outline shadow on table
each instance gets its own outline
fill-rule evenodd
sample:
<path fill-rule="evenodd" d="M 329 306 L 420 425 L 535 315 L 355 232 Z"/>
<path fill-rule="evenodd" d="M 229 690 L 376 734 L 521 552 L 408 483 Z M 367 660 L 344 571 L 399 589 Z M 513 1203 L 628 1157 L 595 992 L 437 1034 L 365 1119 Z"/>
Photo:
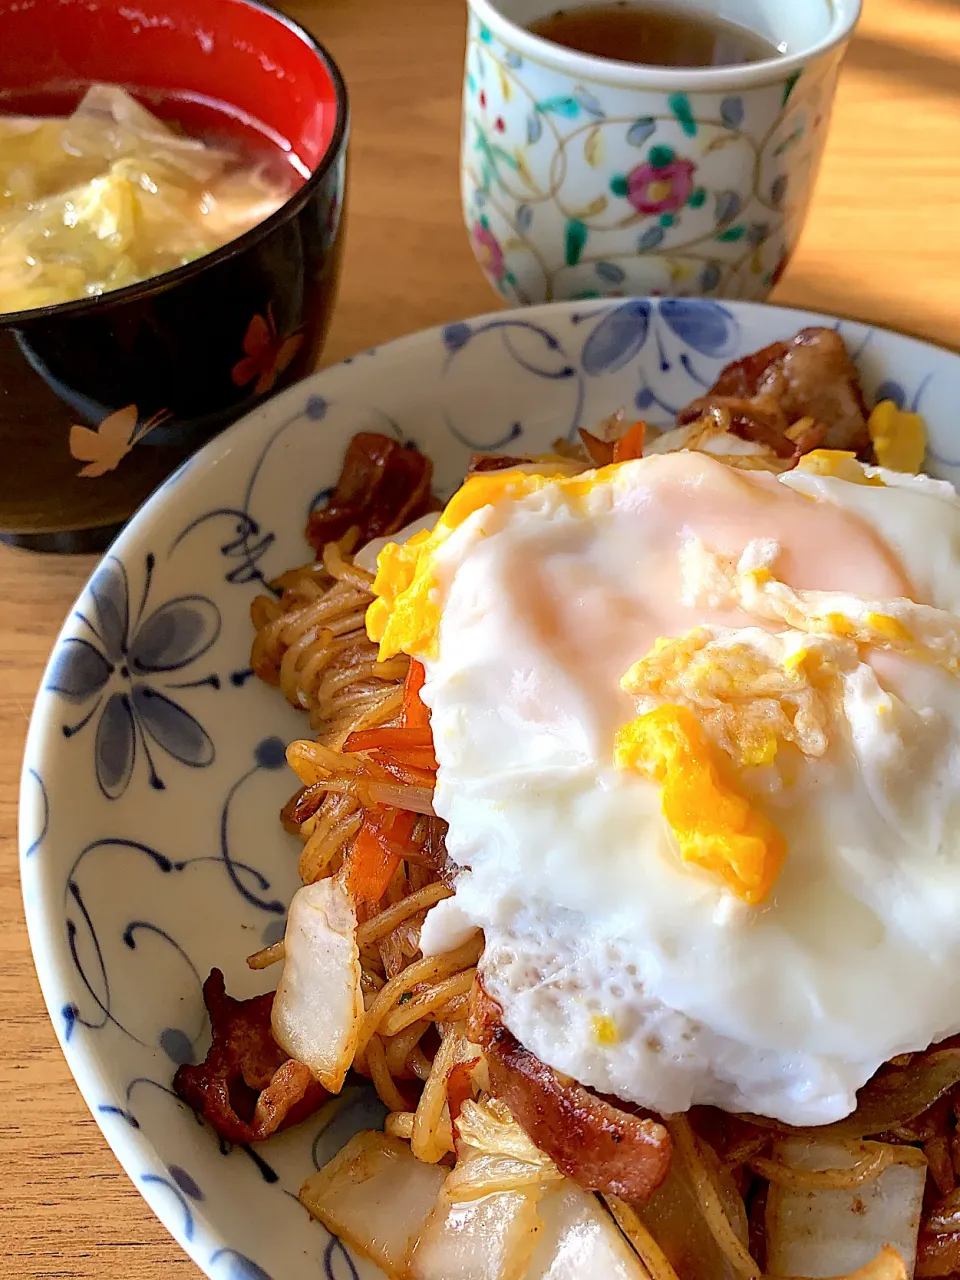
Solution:
<path fill-rule="evenodd" d="M 846 60 L 846 68 L 902 80 L 921 93 L 937 95 L 960 93 L 960 60 L 864 34 L 858 34 L 851 43 Z M 942 0 L 942 7 L 955 10 L 960 20 L 960 0 Z"/>
<path fill-rule="evenodd" d="M 831 265 L 829 270 L 800 265 L 790 269 L 769 300 L 772 304 L 816 311 L 887 328 L 954 350 L 959 350 L 957 311 L 925 302 L 921 319 L 914 310 L 912 320 L 904 314 L 901 294 L 896 283 L 885 276 L 878 277 L 874 288 L 869 288 L 861 277 L 847 279 Z"/>

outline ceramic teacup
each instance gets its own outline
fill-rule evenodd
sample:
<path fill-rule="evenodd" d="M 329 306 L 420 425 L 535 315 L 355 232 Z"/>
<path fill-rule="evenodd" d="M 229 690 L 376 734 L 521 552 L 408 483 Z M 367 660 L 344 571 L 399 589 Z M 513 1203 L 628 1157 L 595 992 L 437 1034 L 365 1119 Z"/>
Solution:
<path fill-rule="evenodd" d="M 641 66 L 582 54 L 538 37 L 527 26 L 584 0 L 471 0 L 463 104 L 461 183 L 465 218 L 478 260 L 490 283 L 511 302 L 525 304 L 561 299 L 647 294 L 763 299 L 780 277 L 798 241 L 821 157 L 840 65 L 860 10 L 860 0 L 700 0 L 695 7 L 751 29 L 782 51 L 779 56 L 745 65 L 700 69 Z"/>

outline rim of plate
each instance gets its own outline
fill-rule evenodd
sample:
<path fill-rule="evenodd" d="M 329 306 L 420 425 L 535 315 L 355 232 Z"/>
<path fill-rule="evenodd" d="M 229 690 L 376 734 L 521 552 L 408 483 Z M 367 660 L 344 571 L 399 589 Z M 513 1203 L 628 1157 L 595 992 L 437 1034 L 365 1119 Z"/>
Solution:
<path fill-rule="evenodd" d="M 80 1092 L 106 1142 L 154 1214 L 205 1275 L 210 1275 L 209 1263 L 219 1250 L 230 1251 L 230 1240 L 200 1212 L 196 1216 L 194 1237 L 186 1238 L 177 1204 L 137 1176 L 137 1169 L 152 1163 L 162 1165 L 152 1142 L 140 1129 L 109 1127 L 94 1098 L 99 1079 L 96 1053 L 73 1045 L 68 1053 L 57 1015 L 66 983 L 66 957 L 53 929 L 51 892 L 43 871 L 39 872 L 40 889 L 29 903 L 24 893 L 23 866 L 33 835 L 25 829 L 24 816 L 33 768 L 42 760 L 59 731 L 51 716 L 40 714 L 35 703 L 31 715 L 21 771 L 18 810 L 18 842 L 22 899 L 32 956 L 48 1014 L 63 1055 Z M 146 541 L 155 517 L 167 507 L 181 478 L 189 470 L 197 481 L 218 458 L 236 449 L 242 442 L 253 449 L 281 408 L 303 397 L 305 384 L 321 386 L 325 377 L 351 363 L 353 356 L 308 376 L 252 411 L 207 444 L 177 469 L 133 516 L 91 573 L 58 632 L 38 687 L 42 691 L 52 672 L 54 658 L 63 639 L 72 632 L 75 607 L 87 592 L 96 570 L 110 554 L 123 558 Z M 399 355 L 441 335 L 454 324 L 476 325 L 510 315 L 545 320 L 582 309 L 583 302 L 567 301 L 483 313 L 423 329 L 366 350 L 369 355 L 388 351 Z M 895 337 L 916 353 L 933 350 L 957 360 L 960 375 L 960 354 L 944 347 L 871 322 L 833 314 L 752 302 L 717 300 L 716 304 L 744 314 L 802 318 L 803 326 L 819 321 L 832 325 L 840 318 Z M 612 308 L 636 301 L 661 302 L 659 298 L 619 298 L 606 300 Z"/>

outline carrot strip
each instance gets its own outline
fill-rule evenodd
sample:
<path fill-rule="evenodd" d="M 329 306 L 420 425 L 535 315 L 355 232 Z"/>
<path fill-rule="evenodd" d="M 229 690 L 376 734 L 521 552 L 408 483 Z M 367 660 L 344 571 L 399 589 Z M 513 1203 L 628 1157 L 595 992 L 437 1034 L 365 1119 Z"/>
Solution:
<path fill-rule="evenodd" d="M 416 818 L 415 814 L 399 810 L 386 810 L 381 812 L 367 811 L 363 823 L 351 850 L 347 872 L 347 890 L 355 902 L 378 902 L 386 890 L 408 846 Z"/>
<path fill-rule="evenodd" d="M 410 749 L 426 748 L 432 751 L 433 739 L 430 727 L 381 727 L 353 732 L 346 738 L 342 749 L 347 752 L 355 752 L 381 749 L 391 751 L 404 752 Z"/>
<path fill-rule="evenodd" d="M 579 434 L 582 443 L 588 454 L 591 461 L 595 466 L 600 467 L 607 465 L 614 460 L 614 444 L 601 439 L 585 429 L 581 428 Z"/>
<path fill-rule="evenodd" d="M 430 711 L 421 700 L 420 692 L 425 682 L 425 667 L 418 661 L 412 658 L 404 684 L 402 712 L 400 719 L 402 727 L 410 729 L 430 728 Z"/>
<path fill-rule="evenodd" d="M 465 1101 L 473 1097 L 474 1093 L 472 1075 L 473 1071 L 479 1062 L 479 1058 L 474 1058 L 464 1062 L 455 1063 L 448 1073 L 447 1080 L 447 1096 L 451 1120 L 455 1122 L 459 1116 L 460 1112 Z"/>
<path fill-rule="evenodd" d="M 395 758 L 379 753 L 374 753 L 374 762 L 384 771 L 399 781 L 414 786 L 420 786 L 432 789 L 436 786 L 436 767 L 429 769 L 408 765 Z"/>
<path fill-rule="evenodd" d="M 613 462 L 621 462 L 642 458 L 646 431 L 646 422 L 638 421 L 629 427 L 619 439 L 614 442 L 613 455 Z"/>

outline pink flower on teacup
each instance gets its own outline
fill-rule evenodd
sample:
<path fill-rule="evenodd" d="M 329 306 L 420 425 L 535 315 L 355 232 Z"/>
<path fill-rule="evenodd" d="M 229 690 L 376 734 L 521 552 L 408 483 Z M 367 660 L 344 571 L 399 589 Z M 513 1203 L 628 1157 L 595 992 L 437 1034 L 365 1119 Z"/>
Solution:
<path fill-rule="evenodd" d="M 693 161 L 676 157 L 671 148 L 657 145 L 651 149 L 647 162 L 634 168 L 625 176 L 616 176 L 610 184 L 615 194 L 622 195 L 640 214 L 653 215 L 672 214 L 683 208 L 694 193 L 696 167 Z"/>
<path fill-rule="evenodd" d="M 505 277 L 505 262 L 502 247 L 484 219 L 480 219 L 473 224 L 472 233 L 475 253 L 481 268 L 499 282 Z"/>

